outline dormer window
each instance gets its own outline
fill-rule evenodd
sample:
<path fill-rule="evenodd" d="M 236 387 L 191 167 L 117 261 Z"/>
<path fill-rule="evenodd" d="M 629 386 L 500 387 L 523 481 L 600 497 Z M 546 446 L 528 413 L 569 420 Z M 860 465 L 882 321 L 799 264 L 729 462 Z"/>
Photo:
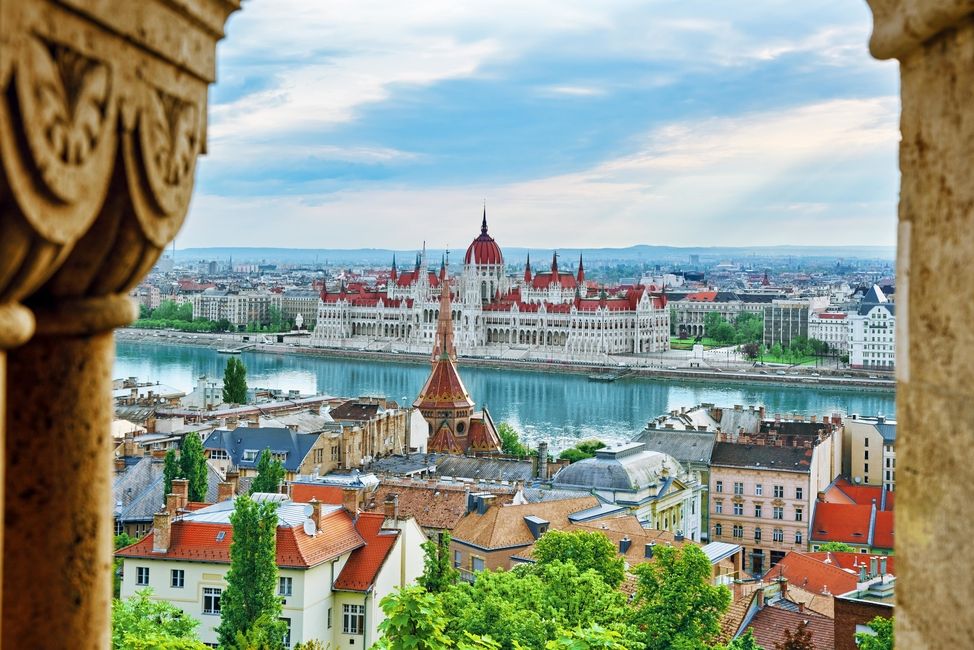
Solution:
<path fill-rule="evenodd" d="M 257 459 L 258 455 L 258 450 L 252 449 L 248 449 L 243 451 L 242 460 L 244 462 L 253 462 Z"/>

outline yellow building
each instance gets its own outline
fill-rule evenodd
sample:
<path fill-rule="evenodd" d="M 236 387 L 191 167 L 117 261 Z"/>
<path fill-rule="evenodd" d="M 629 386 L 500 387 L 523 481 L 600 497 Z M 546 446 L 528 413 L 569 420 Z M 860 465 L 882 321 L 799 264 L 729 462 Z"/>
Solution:
<path fill-rule="evenodd" d="M 881 416 L 873 417 L 863 417 L 855 415 L 845 421 L 845 430 L 842 453 L 842 474 L 855 484 L 882 486 L 891 491 L 895 490 L 896 456 L 895 452 L 896 430 L 896 421 Z"/>

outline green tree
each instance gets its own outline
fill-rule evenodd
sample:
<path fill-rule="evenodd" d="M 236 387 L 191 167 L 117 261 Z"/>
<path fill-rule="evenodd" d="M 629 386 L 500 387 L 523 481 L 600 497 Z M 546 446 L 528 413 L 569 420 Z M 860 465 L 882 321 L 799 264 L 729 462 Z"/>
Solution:
<path fill-rule="evenodd" d="M 281 331 L 283 326 L 283 315 L 281 309 L 273 305 L 268 308 L 269 327 L 268 331 Z"/>
<path fill-rule="evenodd" d="M 878 616 L 869 621 L 868 625 L 872 632 L 857 632 L 855 636 L 855 642 L 861 650 L 893 650 L 894 646 L 894 619 Z"/>
<path fill-rule="evenodd" d="M 263 615 L 247 630 L 238 631 L 234 642 L 226 646 L 220 646 L 226 650 L 285 650 L 284 639 L 287 630 L 287 623 L 279 619 L 272 619 L 267 615 Z"/>
<path fill-rule="evenodd" d="M 627 646 L 622 643 L 622 635 L 614 630 L 608 630 L 596 624 L 591 627 L 560 632 L 559 638 L 547 642 L 544 650 L 628 650 Z"/>
<path fill-rule="evenodd" d="M 250 494 L 258 492 L 269 493 L 277 493 L 284 478 L 285 474 L 285 470 L 281 461 L 273 457 L 269 447 L 262 451 L 257 464 L 257 475 L 251 483 Z"/>
<path fill-rule="evenodd" d="M 783 349 L 780 343 L 776 342 L 772 346 L 770 350 L 770 354 L 776 358 L 781 358 L 783 355 Z"/>
<path fill-rule="evenodd" d="M 230 404 L 245 404 L 247 400 L 246 368 L 242 361 L 232 356 L 227 362 L 225 369 L 223 392 L 223 402 Z"/>
<path fill-rule="evenodd" d="M 167 299 L 166 301 L 162 301 L 159 307 L 152 311 L 151 318 L 155 320 L 176 320 L 177 306 L 175 302 Z"/>
<path fill-rule="evenodd" d="M 385 650 L 445 650 L 453 646 L 452 641 L 445 635 L 446 620 L 441 606 L 436 597 L 426 591 L 420 585 L 403 588 L 385 596 L 379 603 L 386 617 L 378 626 L 382 636 L 376 646 Z"/>
<path fill-rule="evenodd" d="M 794 632 L 788 629 L 783 630 L 785 637 L 783 641 L 775 644 L 775 650 L 814 650 L 814 646 L 812 642 L 812 632 L 808 630 L 805 622 L 801 621 Z"/>
<path fill-rule="evenodd" d="M 732 344 L 735 340 L 737 335 L 733 326 L 722 319 L 722 320 L 713 330 L 710 336 L 719 343 L 724 344 Z"/>
<path fill-rule="evenodd" d="M 321 641 L 317 639 L 312 639 L 301 643 L 297 643 L 292 650 L 327 650 L 326 645 Z"/>
<path fill-rule="evenodd" d="M 720 644 L 713 646 L 713 650 L 764 650 L 754 639 L 751 631 L 749 628 L 744 634 L 734 639 L 727 644 Z"/>
<path fill-rule="evenodd" d="M 278 573 L 276 563 L 276 536 L 278 519 L 274 502 L 256 502 L 244 495 L 237 498 L 230 519 L 233 529 L 233 537 L 230 550 L 230 568 L 226 575 L 227 586 L 221 597 L 221 621 L 217 631 L 221 647 L 232 647 L 238 640 L 238 633 L 249 634 L 254 627 L 261 629 L 262 638 L 283 640 L 284 630 L 280 627 L 281 601 L 277 594 Z"/>
<path fill-rule="evenodd" d="M 205 648 L 199 641 L 195 631 L 200 622 L 185 614 L 180 608 L 166 602 L 151 599 L 151 589 L 144 589 L 125 600 L 114 600 L 112 610 L 112 650 L 128 650 L 132 648 L 168 648 L 172 650 L 195 650 Z"/>
<path fill-rule="evenodd" d="M 164 488 L 164 496 L 172 493 L 172 480 L 178 478 L 184 478 L 179 460 L 177 457 L 175 449 L 171 448 L 166 453 L 163 466 Z"/>
<path fill-rule="evenodd" d="M 596 450 L 606 447 L 604 442 L 594 439 L 579 442 L 576 446 L 562 451 L 558 458 L 567 460 L 571 463 L 588 458 L 594 457 Z"/>
<path fill-rule="evenodd" d="M 647 650 L 661 650 L 671 648 L 686 650 L 707 648 L 716 638 L 720 630 L 719 622 L 731 601 L 730 593 L 727 587 L 711 585 L 712 567 L 705 554 L 695 545 L 686 545 L 679 549 L 667 546 L 657 546 L 653 562 L 636 566 L 633 571 L 638 579 L 631 621 L 639 629 L 641 642 Z"/>
<path fill-rule="evenodd" d="M 576 531 L 570 532 L 548 531 L 536 543 L 532 554 L 538 564 L 543 565 L 556 561 L 571 562 L 581 573 L 590 569 L 596 571 L 609 586 L 618 587 L 624 578 L 625 560 L 617 554 L 615 544 L 603 533 L 596 531 Z"/>
<path fill-rule="evenodd" d="M 123 558 L 115 558 L 113 561 L 113 598 L 119 598 L 121 585 L 121 570 Z M 137 540 L 124 532 L 114 537 L 114 550 L 118 550 L 136 542 Z"/>
<path fill-rule="evenodd" d="M 198 433 L 190 432 L 182 438 L 179 461 L 181 478 L 188 479 L 188 501 L 201 502 L 206 500 L 208 481 L 207 461 L 202 446 L 202 441 Z"/>
<path fill-rule="evenodd" d="M 846 543 L 834 541 L 830 541 L 819 546 L 819 551 L 824 552 L 855 552 L 855 548 L 852 546 Z"/>
<path fill-rule="evenodd" d="M 188 302 L 181 304 L 176 308 L 174 319 L 187 322 L 191 322 L 193 319 L 193 311 L 192 304 Z"/>
<path fill-rule="evenodd" d="M 503 421 L 498 427 L 498 433 L 501 440 L 503 453 L 519 458 L 526 458 L 529 454 L 529 449 L 522 444 L 519 434 L 512 426 Z"/>
<path fill-rule="evenodd" d="M 421 545 L 424 551 L 424 571 L 418 582 L 430 593 L 437 593 L 456 583 L 460 573 L 452 565 L 450 555 L 450 545 L 451 537 L 449 533 L 444 531 L 439 533 L 436 541 L 428 540 Z"/>

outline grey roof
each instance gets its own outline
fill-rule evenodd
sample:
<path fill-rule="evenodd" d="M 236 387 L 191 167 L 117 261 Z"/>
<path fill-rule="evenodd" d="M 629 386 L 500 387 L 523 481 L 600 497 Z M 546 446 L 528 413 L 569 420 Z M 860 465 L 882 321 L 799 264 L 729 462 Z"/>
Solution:
<path fill-rule="evenodd" d="M 896 422 L 885 422 L 883 423 L 877 423 L 876 428 L 883 438 L 884 442 L 891 443 L 895 442 L 896 438 Z"/>
<path fill-rule="evenodd" d="M 302 462 L 318 439 L 319 433 L 296 433 L 286 428 L 238 427 L 232 430 L 217 429 L 210 434 L 204 443 L 204 449 L 223 449 L 229 454 L 233 464 L 242 468 L 256 468 L 260 453 L 268 447 L 272 452 L 285 454 L 282 463 L 285 469 L 290 472 L 297 472 Z M 257 456 L 252 460 L 243 460 L 244 450 L 257 450 Z"/>
<path fill-rule="evenodd" d="M 202 509 L 187 513 L 182 516 L 183 521 L 189 521 L 201 523 L 209 523 L 226 524 L 230 523 L 230 516 L 235 508 L 235 499 L 227 501 L 219 502 Z M 279 502 L 276 512 L 278 520 L 278 526 L 295 528 L 302 525 L 308 517 L 306 504 L 288 501 L 286 495 L 270 495 L 282 497 L 278 499 L 269 499 Z M 321 505 L 322 514 L 329 514 L 342 509 L 340 505 Z"/>
<path fill-rule="evenodd" d="M 859 306 L 858 311 L 858 315 L 866 315 L 874 308 L 878 306 L 886 309 L 891 315 L 895 315 L 895 305 L 890 302 L 878 285 L 874 284 L 869 290 L 863 298 Z"/>
<path fill-rule="evenodd" d="M 716 440 L 716 432 L 705 432 L 669 429 L 656 429 L 646 428 L 632 440 L 644 444 L 646 450 L 661 452 L 668 455 L 685 464 L 692 463 L 701 463 L 709 465 L 713 447 Z"/>
<path fill-rule="evenodd" d="M 428 471 L 435 471 L 436 461 L 436 455 L 415 453 L 408 455 L 393 455 L 375 459 L 367 466 L 371 471 L 381 474 L 388 474 L 396 476 L 407 476 Z"/>
<path fill-rule="evenodd" d="M 526 501 L 530 503 L 537 503 L 579 498 L 592 495 L 590 490 L 578 490 L 555 488 L 544 488 L 526 487 L 522 490 L 522 494 Z"/>
<path fill-rule="evenodd" d="M 673 459 L 666 454 L 654 451 L 647 451 L 642 443 L 628 443 L 615 447 L 610 447 L 597 450 L 595 457 L 576 462 L 562 469 L 554 476 L 553 483 L 556 487 L 573 487 L 616 490 L 636 492 L 660 483 L 663 470 L 674 473 L 678 470 Z"/>
<path fill-rule="evenodd" d="M 127 467 L 126 471 L 115 477 L 113 485 L 114 515 L 119 521 L 126 522 L 151 521 L 154 513 L 162 507 L 165 501 L 162 459 L 156 459 L 147 456 L 142 458 L 134 465 Z M 211 503 L 217 500 L 219 484 L 223 479 L 216 470 L 207 463 L 208 479 L 206 501 Z"/>
<path fill-rule="evenodd" d="M 711 542 L 701 548 L 712 564 L 716 564 L 722 560 L 732 556 L 743 548 L 740 545 L 722 542 Z"/>
<path fill-rule="evenodd" d="M 529 460 L 520 461 L 515 460 L 446 455 L 441 455 L 436 462 L 436 471 L 438 475 L 485 480 L 527 481 L 533 478 L 533 463 Z"/>
<path fill-rule="evenodd" d="M 114 408 L 116 419 L 123 419 L 136 424 L 144 424 L 146 421 L 155 416 L 156 411 L 155 406 L 129 405 L 116 405 Z"/>
<path fill-rule="evenodd" d="M 587 521 L 602 518 L 611 515 L 620 515 L 626 512 L 626 507 L 610 503 L 600 503 L 599 505 L 567 515 L 569 520 L 574 523 Z"/>
<path fill-rule="evenodd" d="M 756 469 L 770 469 L 782 471 L 792 471 L 808 473 L 813 452 L 812 448 L 797 447 L 773 446 L 724 442 L 716 442 L 711 457 L 711 465 L 738 467 Z"/>

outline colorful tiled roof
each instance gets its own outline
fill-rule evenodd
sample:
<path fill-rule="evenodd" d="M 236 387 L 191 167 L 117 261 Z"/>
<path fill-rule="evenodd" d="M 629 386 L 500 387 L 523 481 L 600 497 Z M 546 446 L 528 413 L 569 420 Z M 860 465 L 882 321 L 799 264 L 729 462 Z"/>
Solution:
<path fill-rule="evenodd" d="M 491 506 L 484 515 L 473 512 L 466 515 L 457 525 L 453 533 L 453 538 L 458 541 L 489 549 L 522 546 L 527 546 L 534 543 L 535 539 L 523 518 L 527 516 L 535 516 L 550 522 L 550 529 L 562 530 L 569 525 L 569 515 L 599 505 L 599 500 L 593 496 L 579 498 L 520 505 Z"/>
<path fill-rule="evenodd" d="M 470 488 L 453 485 L 441 485 L 412 484 L 409 482 L 383 481 L 372 496 L 374 503 L 368 508 L 381 512 L 386 498 L 391 495 L 397 495 L 400 517 L 413 517 L 422 528 L 452 530 L 467 512 L 467 494 Z M 511 502 L 514 494 L 494 492 L 496 503 L 502 504 Z"/>
<path fill-rule="evenodd" d="M 367 591 L 371 589 L 380 570 L 398 538 L 399 530 L 382 530 L 382 525 L 385 518 L 382 513 L 359 513 L 354 526 L 365 542 L 365 545 L 353 551 L 334 584 L 335 590 Z"/>
<path fill-rule="evenodd" d="M 357 531 L 350 516 L 342 510 L 336 510 L 325 516 L 317 533 L 313 536 L 307 535 L 301 527 L 277 526 L 276 559 L 279 567 L 298 568 L 309 568 L 348 553 L 362 546 L 364 541 Z M 232 526 L 226 523 L 213 523 L 178 519 L 171 524 L 171 538 L 168 552 L 153 552 L 154 532 L 150 533 L 137 542 L 116 552 L 116 556 L 133 558 L 168 559 L 226 564 L 230 563 L 230 551 L 233 535 Z"/>
<path fill-rule="evenodd" d="M 797 612 L 772 605 L 768 605 L 759 610 L 752 618 L 746 629 L 750 629 L 756 642 L 763 648 L 774 648 L 785 640 L 785 629 L 794 632 L 803 621 L 806 625 L 806 629 L 811 633 L 811 646 L 816 650 L 834 650 L 834 621 L 824 616 L 809 611 Z"/>
<path fill-rule="evenodd" d="M 413 406 L 422 410 L 447 409 L 468 409 L 473 408 L 474 404 L 458 373 L 456 366 L 452 360 L 447 358 L 437 360 L 434 364 L 431 373 L 415 401 Z"/>
<path fill-rule="evenodd" d="M 787 578 L 790 584 L 811 592 L 838 594 L 846 593 L 856 588 L 858 576 L 856 572 L 846 570 L 836 563 L 824 561 L 828 559 L 828 553 L 807 554 L 795 551 L 790 551 L 776 565 L 765 574 L 765 580 L 771 580 L 780 576 Z M 826 556 L 823 560 L 819 556 Z"/>
<path fill-rule="evenodd" d="M 313 499 L 323 503 L 338 505 L 343 504 L 343 493 L 341 487 L 330 485 L 302 483 L 291 483 L 291 497 L 293 501 L 304 503 L 309 502 Z"/>

